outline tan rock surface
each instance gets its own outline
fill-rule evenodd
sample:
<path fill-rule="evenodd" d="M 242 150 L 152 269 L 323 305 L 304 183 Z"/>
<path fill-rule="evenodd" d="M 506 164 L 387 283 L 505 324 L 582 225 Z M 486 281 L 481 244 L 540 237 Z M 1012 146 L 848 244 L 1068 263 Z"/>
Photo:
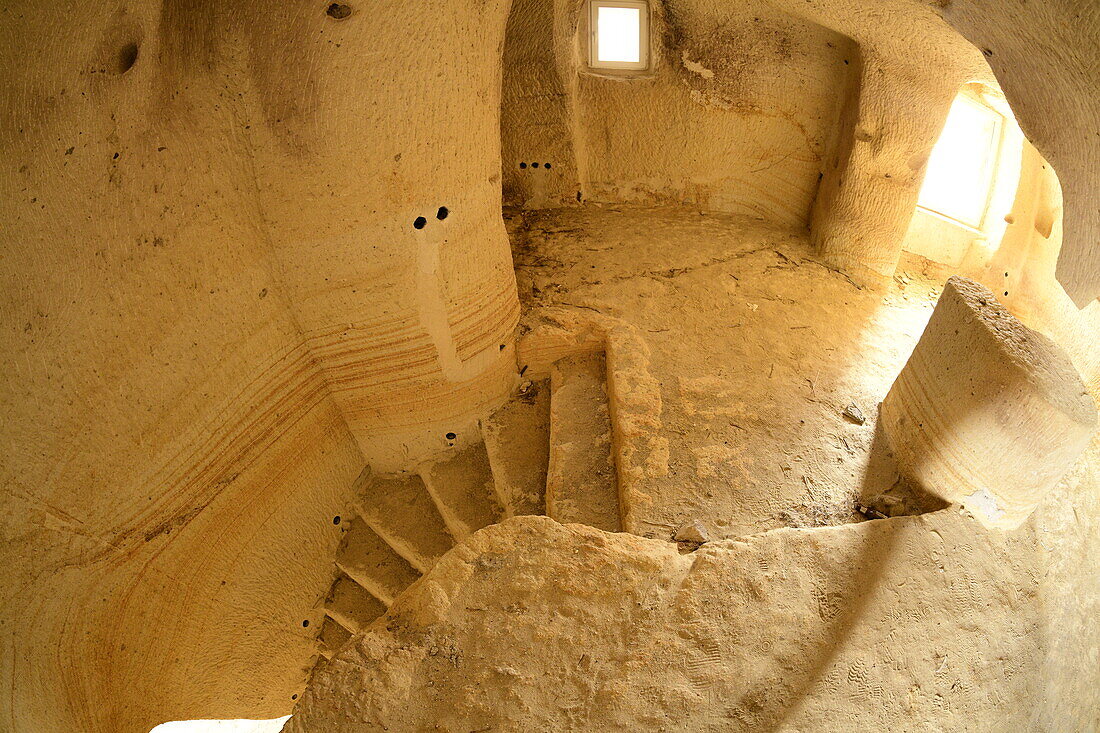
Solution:
<path fill-rule="evenodd" d="M 0 619 L 2 623 L 0 730 L 143 732 L 166 719 L 272 717 L 286 713 L 311 667 L 340 530 L 331 520 L 349 508 L 355 478 L 369 461 L 378 469 L 438 451 L 455 422 L 505 398 L 515 376 L 511 334 L 519 312 L 506 236 L 499 215 L 499 65 L 506 15 L 505 3 L 447 3 L 429 14 L 401 3 L 336 19 L 323 3 L 136 2 L 47 4 L 16 0 L 0 3 L 0 347 L 7 368 L 0 384 L 3 508 L 0 524 Z"/>
<path fill-rule="evenodd" d="M 1062 573 L 1070 556 L 1096 543 L 1095 537 L 1069 527 L 1056 554 L 1033 555 L 1034 534 L 990 534 L 968 519 L 949 510 L 933 514 L 811 530 L 778 530 L 738 540 L 714 542 L 683 556 L 670 544 L 524 516 L 487 529 L 457 548 L 399 599 L 388 615 L 353 640 L 314 678 L 286 729 L 292 733 L 437 730 L 972 730 L 1085 730 L 1095 721 L 1097 689 L 1077 677 L 1074 664 L 1093 664 L 1098 634 L 1086 607 L 1054 609 L 1063 591 L 1047 572 Z"/>
<path fill-rule="evenodd" d="M 880 422 L 904 474 L 932 494 L 967 507 L 986 527 L 1016 528 L 1080 456 L 1096 432 L 1097 407 L 1067 355 L 1053 341 L 1023 325 L 1004 308 L 986 288 L 962 277 L 949 278 L 921 339 L 882 404 Z"/>

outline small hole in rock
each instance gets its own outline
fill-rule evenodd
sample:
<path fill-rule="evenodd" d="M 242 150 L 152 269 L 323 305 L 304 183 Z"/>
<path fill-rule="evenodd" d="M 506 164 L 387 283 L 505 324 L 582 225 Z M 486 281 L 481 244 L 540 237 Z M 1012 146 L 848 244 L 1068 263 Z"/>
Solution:
<path fill-rule="evenodd" d="M 327 15 L 335 19 L 340 20 L 347 18 L 352 14 L 352 9 L 350 5 L 339 3 L 331 3 L 326 10 Z"/>
<path fill-rule="evenodd" d="M 522 169 L 526 169 L 527 167 L 527 163 L 525 162 L 521 162 L 518 166 Z"/>
<path fill-rule="evenodd" d="M 421 216 L 415 219 L 413 224 L 414 228 L 419 230 L 424 228 L 427 222 L 426 218 Z"/>
<path fill-rule="evenodd" d="M 447 440 L 453 440 L 456 438 L 456 434 L 452 432 L 448 432 L 445 436 Z"/>
<path fill-rule="evenodd" d="M 333 517 L 332 523 L 335 525 L 339 525 L 341 522 L 341 517 L 338 515 Z"/>
<path fill-rule="evenodd" d="M 122 74 L 131 69 L 135 64 L 138 57 L 139 49 L 137 44 L 131 43 L 126 45 L 119 51 L 117 69 L 117 73 Z"/>
<path fill-rule="evenodd" d="M 439 208 L 436 215 L 438 220 L 442 220 L 446 219 L 449 214 L 448 208 L 444 206 Z"/>

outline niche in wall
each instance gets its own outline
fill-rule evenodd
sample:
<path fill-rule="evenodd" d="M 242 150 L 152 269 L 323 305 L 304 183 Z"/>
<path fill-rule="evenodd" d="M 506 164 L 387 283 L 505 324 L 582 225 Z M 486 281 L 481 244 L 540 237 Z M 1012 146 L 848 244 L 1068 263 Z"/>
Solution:
<path fill-rule="evenodd" d="M 672 204 L 746 216 L 796 230 L 806 228 L 827 144 L 833 135 L 858 62 L 858 49 L 852 39 L 758 0 L 716 4 L 706 0 L 650 1 L 642 5 L 648 32 L 638 31 L 650 44 L 644 69 L 593 69 L 588 30 L 597 0 L 553 4 L 537 0 L 513 0 L 504 48 L 501 132 L 503 198 L 505 205 L 542 208 L 590 203 Z M 531 161 L 551 161 L 552 168 L 534 167 Z"/>
<path fill-rule="evenodd" d="M 917 206 L 903 244 L 904 250 L 955 269 L 960 268 L 968 260 L 987 260 L 989 253 L 997 249 L 1005 231 L 1020 177 L 1024 138 L 1000 90 L 981 84 L 968 84 L 963 87 L 953 103 L 940 136 L 929 159 Z"/>
<path fill-rule="evenodd" d="M 574 141 L 572 97 L 563 61 L 559 56 L 559 42 L 566 36 L 556 4 L 539 0 L 513 0 L 508 17 L 503 54 L 501 114 L 502 203 L 506 206 L 522 206 L 528 208 L 549 208 L 576 203 L 579 188 Z M 576 7 L 585 8 L 582 1 Z"/>
<path fill-rule="evenodd" d="M 981 227 L 989 207 L 1006 120 L 997 110 L 981 101 L 977 95 L 962 93 L 954 100 L 945 125 L 928 162 L 924 181 L 919 195 L 918 206 L 924 210 L 950 219 L 963 226 L 977 229 Z"/>

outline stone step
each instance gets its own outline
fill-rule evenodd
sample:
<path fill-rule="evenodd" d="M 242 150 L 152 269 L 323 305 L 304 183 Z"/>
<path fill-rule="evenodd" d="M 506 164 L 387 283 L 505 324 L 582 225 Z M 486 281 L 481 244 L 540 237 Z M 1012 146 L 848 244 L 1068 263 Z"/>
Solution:
<path fill-rule="evenodd" d="M 453 546 L 454 540 L 421 478 L 415 474 L 403 474 L 392 476 L 370 476 L 364 481 L 359 493 L 358 513 L 368 526 L 419 572 L 427 572 L 435 563 L 437 559 Z"/>
<path fill-rule="evenodd" d="M 325 605 L 326 615 L 353 634 L 364 628 L 386 611 L 387 606 L 348 576 L 341 575 L 333 585 Z"/>
<path fill-rule="evenodd" d="M 503 520 L 505 512 L 497 492 L 493 474 L 484 444 L 479 443 L 461 450 L 445 460 L 425 467 L 421 472 L 421 476 L 442 517 L 455 539 L 461 539 L 484 527 Z"/>
<path fill-rule="evenodd" d="M 551 366 L 550 425 L 549 458 L 545 502 L 547 515 L 561 523 L 581 523 L 607 531 L 622 531 L 617 482 L 612 452 L 612 430 L 606 384 L 606 359 L 603 351 L 560 359 Z"/>
<path fill-rule="evenodd" d="M 541 515 L 545 513 L 545 493 L 549 458 L 550 424 L 550 388 L 549 379 L 530 383 L 508 402 L 482 423 L 482 434 L 498 493 L 502 497 L 507 515 Z"/>
<path fill-rule="evenodd" d="M 420 574 L 406 559 L 399 554 L 361 518 L 357 517 L 351 521 L 337 556 L 336 563 L 340 570 L 388 606 L 398 594 L 418 579 Z"/>
<path fill-rule="evenodd" d="M 318 637 L 321 642 L 319 652 L 327 659 L 331 659 L 334 654 L 352 637 L 352 633 L 331 618 L 326 617 L 323 623 Z"/>

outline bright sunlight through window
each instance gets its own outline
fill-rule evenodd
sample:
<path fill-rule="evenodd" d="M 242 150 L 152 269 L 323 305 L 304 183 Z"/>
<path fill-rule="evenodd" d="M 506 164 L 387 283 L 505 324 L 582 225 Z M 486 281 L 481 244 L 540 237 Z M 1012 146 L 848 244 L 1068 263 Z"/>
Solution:
<path fill-rule="evenodd" d="M 919 195 L 918 206 L 973 228 L 980 228 L 990 200 L 999 150 L 1004 119 L 999 113 L 975 100 L 960 95 L 952 104 L 944 129 L 931 154 L 924 182 Z"/>
<path fill-rule="evenodd" d="M 637 2 L 602 0 L 591 0 L 589 4 L 590 52 L 590 66 L 597 68 L 622 69 L 642 69 L 647 67 L 648 35 L 648 15 L 646 2 Z"/>
<path fill-rule="evenodd" d="M 161 724 L 152 729 L 151 733 L 279 733 L 290 716 L 280 718 L 265 720 L 237 719 L 233 720 L 217 720 L 211 719 L 203 720 L 175 721 Z"/>

